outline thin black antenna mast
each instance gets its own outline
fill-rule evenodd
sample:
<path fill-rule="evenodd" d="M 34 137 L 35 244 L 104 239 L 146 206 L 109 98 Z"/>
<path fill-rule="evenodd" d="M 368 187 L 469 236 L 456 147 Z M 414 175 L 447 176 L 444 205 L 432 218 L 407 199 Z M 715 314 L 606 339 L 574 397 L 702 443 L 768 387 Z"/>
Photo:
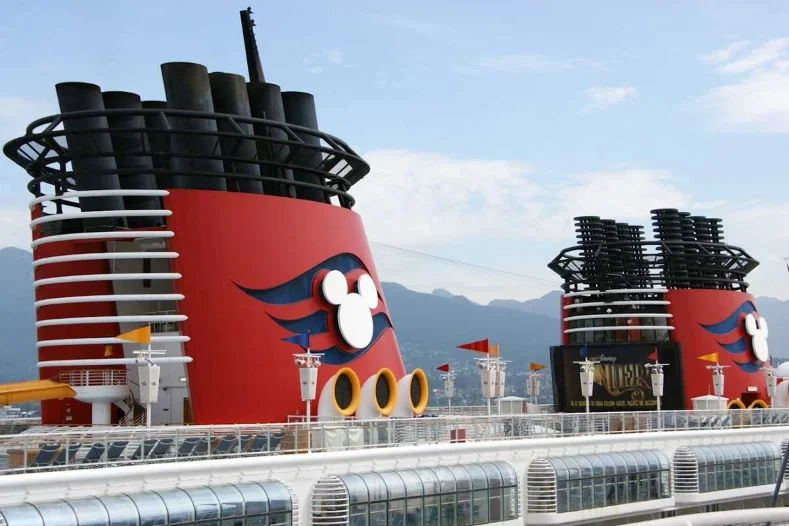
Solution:
<path fill-rule="evenodd" d="M 248 9 L 240 11 L 245 50 L 249 74 L 249 81 L 253 83 L 261 83 L 265 82 L 265 78 L 254 33 L 254 28 L 255 24 L 251 17 L 252 13 L 251 7 L 246 8 Z"/>

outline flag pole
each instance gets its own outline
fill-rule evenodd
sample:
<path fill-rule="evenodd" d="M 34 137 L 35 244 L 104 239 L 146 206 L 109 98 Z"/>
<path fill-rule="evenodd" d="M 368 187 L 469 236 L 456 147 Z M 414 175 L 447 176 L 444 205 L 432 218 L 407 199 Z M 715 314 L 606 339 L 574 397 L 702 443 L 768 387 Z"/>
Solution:
<path fill-rule="evenodd" d="M 306 401 L 306 412 L 307 434 L 307 453 L 311 453 L 311 398 L 308 397 Z M 307 329 L 307 344 L 306 348 L 307 360 L 309 364 L 311 360 L 310 341 L 310 331 L 311 330 Z"/>
<path fill-rule="evenodd" d="M 151 359 L 152 350 L 151 337 L 151 325 L 149 322 L 149 335 L 147 349 L 147 366 L 150 372 L 151 364 L 152 364 Z M 152 405 L 149 396 L 146 405 L 146 427 L 150 428 L 152 424 L 152 418 L 151 409 Z"/>

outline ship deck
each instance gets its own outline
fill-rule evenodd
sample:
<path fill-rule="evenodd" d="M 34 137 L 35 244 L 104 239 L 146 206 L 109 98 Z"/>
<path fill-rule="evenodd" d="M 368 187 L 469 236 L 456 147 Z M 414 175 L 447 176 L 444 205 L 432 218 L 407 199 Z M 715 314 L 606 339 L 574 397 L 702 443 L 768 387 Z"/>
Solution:
<path fill-rule="evenodd" d="M 209 425 L 134 427 L 123 426 L 105 427 L 33 427 L 19 433 L 0 435 L 0 474 L 81 469 L 164 462 L 349 450 L 431 444 L 444 444 L 538 438 L 673 431 L 719 430 L 758 427 L 789 426 L 789 409 L 753 409 L 755 410 L 628 412 L 580 414 L 557 413 L 502 415 L 439 414 L 435 416 L 406 419 L 324 421 L 307 423 L 303 421 L 279 424 Z"/>

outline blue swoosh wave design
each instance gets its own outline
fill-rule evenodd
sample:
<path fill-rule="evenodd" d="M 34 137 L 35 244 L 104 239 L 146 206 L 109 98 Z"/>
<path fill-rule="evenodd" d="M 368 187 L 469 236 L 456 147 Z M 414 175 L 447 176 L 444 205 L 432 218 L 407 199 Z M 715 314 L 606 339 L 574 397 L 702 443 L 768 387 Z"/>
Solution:
<path fill-rule="evenodd" d="M 734 354 L 740 354 L 746 351 L 748 346 L 746 338 L 741 338 L 736 341 L 730 344 L 726 344 L 718 343 L 722 348 L 728 352 Z"/>
<path fill-rule="evenodd" d="M 758 371 L 762 366 L 757 362 L 753 362 L 741 363 L 735 361 L 734 363 L 742 370 L 748 373 L 754 373 Z"/>
<path fill-rule="evenodd" d="M 726 318 L 718 323 L 707 325 L 701 324 L 707 331 L 718 335 L 726 334 L 737 328 L 740 314 L 746 314 L 755 312 L 756 308 L 752 301 L 747 301 L 742 304 Z"/>
<path fill-rule="evenodd" d="M 308 332 L 313 335 L 328 331 L 327 318 L 327 312 L 319 310 L 303 318 L 292 320 L 284 320 L 271 317 L 275 322 L 285 329 L 296 334 L 303 334 Z"/>
<path fill-rule="evenodd" d="M 284 305 L 298 302 L 312 297 L 312 286 L 315 275 L 322 270 L 339 270 L 345 274 L 350 271 L 359 269 L 368 270 L 361 260 L 353 254 L 343 253 L 334 256 L 314 266 L 303 273 L 282 284 L 266 289 L 251 289 L 235 283 L 238 288 L 248 295 L 257 300 L 273 305 Z"/>
<path fill-rule="evenodd" d="M 386 314 L 382 313 L 377 313 L 373 318 L 373 336 L 370 343 L 364 348 L 352 353 L 346 352 L 335 346 L 325 349 L 313 349 L 312 351 L 318 353 L 323 353 L 321 360 L 323 363 L 333 365 L 343 365 L 351 362 L 361 357 L 373 347 L 385 330 L 393 327 L 391 322 Z"/>

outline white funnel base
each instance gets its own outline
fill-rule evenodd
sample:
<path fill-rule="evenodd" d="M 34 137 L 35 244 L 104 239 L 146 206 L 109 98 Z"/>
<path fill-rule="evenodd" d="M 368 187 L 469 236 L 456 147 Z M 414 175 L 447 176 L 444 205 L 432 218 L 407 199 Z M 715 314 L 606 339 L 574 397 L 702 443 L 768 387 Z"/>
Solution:
<path fill-rule="evenodd" d="M 111 404 L 107 402 L 92 402 L 92 426 L 103 425 L 111 425 Z"/>

